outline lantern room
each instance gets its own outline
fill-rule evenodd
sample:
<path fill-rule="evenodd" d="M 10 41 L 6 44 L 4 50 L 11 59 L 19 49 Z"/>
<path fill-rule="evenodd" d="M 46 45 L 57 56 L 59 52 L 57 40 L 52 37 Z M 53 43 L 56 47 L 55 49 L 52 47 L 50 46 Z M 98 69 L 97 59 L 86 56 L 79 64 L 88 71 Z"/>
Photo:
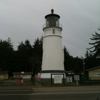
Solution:
<path fill-rule="evenodd" d="M 51 14 L 49 14 L 45 16 L 46 22 L 47 23 L 43 26 L 43 30 L 46 28 L 52 27 L 56 27 L 62 29 L 62 26 L 59 22 L 60 16 L 56 14 L 54 14 L 54 10 L 52 8 L 51 10 Z"/>

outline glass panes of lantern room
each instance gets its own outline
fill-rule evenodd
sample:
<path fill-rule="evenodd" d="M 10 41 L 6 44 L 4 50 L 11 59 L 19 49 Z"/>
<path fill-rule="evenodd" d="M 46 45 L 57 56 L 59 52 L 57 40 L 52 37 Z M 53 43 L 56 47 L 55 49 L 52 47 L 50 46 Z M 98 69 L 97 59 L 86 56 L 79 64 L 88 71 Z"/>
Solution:
<path fill-rule="evenodd" d="M 51 16 L 53 17 L 48 17 L 46 20 L 46 27 L 54 27 L 58 26 L 59 28 L 59 18 L 54 16 L 55 17 Z"/>

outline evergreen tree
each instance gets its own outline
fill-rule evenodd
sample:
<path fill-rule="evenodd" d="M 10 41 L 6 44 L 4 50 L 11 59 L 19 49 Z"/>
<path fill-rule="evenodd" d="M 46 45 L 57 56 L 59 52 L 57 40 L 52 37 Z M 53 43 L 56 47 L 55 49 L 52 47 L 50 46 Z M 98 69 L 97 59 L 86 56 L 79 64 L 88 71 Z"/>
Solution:
<path fill-rule="evenodd" d="M 88 69 L 99 66 L 100 64 L 100 58 L 96 58 L 90 53 L 92 52 L 86 51 L 85 58 L 85 69 Z"/>
<path fill-rule="evenodd" d="M 70 55 L 67 49 L 66 48 L 65 46 L 64 48 L 64 67 L 66 71 L 73 70 L 74 70 L 73 67 L 74 67 L 73 64 L 73 57 L 71 56 Z"/>
<path fill-rule="evenodd" d="M 42 61 L 42 56 L 43 52 L 42 47 L 43 41 L 43 37 L 40 38 L 42 39 L 37 38 L 34 43 L 33 48 L 33 56 L 30 60 L 33 66 L 33 72 L 34 74 L 38 73 L 41 69 Z M 34 75 L 33 74 L 33 76 L 34 76 Z"/>
<path fill-rule="evenodd" d="M 80 58 L 71 56 L 65 46 L 64 48 L 64 66 L 66 71 L 72 70 L 76 73 L 78 73 L 83 70 L 83 60 Z"/>
<path fill-rule="evenodd" d="M 91 35 L 94 36 L 90 39 L 96 42 L 90 43 L 89 44 L 93 46 L 87 50 L 91 50 L 90 51 L 93 55 L 95 57 L 100 57 L 100 34 L 96 32 L 94 32 L 96 33 Z M 99 30 L 100 32 L 100 29 L 98 29 Z"/>
<path fill-rule="evenodd" d="M 86 59 L 85 57 L 85 65 L 86 69 L 89 69 L 95 67 L 100 66 L 100 34 L 96 32 L 94 32 L 96 33 L 91 35 L 94 37 L 90 38 L 90 39 L 94 41 L 93 43 L 89 43 L 91 46 L 92 44 L 92 47 L 87 49 L 88 50 L 85 55 Z M 100 32 L 100 29 L 98 29 L 99 30 Z"/>
<path fill-rule="evenodd" d="M 32 71 L 31 65 L 30 64 L 29 59 L 32 54 L 32 47 L 29 41 L 30 40 L 26 40 L 23 44 L 23 42 L 21 42 L 18 47 L 18 52 L 17 52 L 19 60 L 19 62 L 20 66 L 19 64 L 20 69 L 19 67 L 20 71 L 24 71 L 29 72 L 27 71 Z"/>
<path fill-rule="evenodd" d="M 1 70 L 5 70 L 9 71 L 10 76 L 12 72 L 12 66 L 13 54 L 14 50 L 13 52 L 13 46 L 10 38 L 9 38 L 5 41 L 0 40 L 0 68 Z"/>

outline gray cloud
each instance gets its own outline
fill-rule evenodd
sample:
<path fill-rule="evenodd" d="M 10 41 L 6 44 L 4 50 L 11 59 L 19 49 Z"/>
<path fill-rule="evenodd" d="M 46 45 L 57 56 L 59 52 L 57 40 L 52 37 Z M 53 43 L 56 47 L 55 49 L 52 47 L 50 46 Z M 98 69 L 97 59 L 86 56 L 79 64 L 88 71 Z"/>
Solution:
<path fill-rule="evenodd" d="M 99 3 L 100 5 L 100 0 L 0 0 L 0 10 L 1 8 L 0 14 L 1 18 L 0 16 L 0 39 L 5 40 L 9 37 L 11 38 L 15 49 L 17 49 L 18 43 L 19 42 L 24 41 L 27 39 L 31 41 L 31 44 L 33 44 L 35 39 L 39 37 L 40 38 L 43 34 L 42 27 L 44 23 L 45 25 L 45 15 L 50 13 L 50 11 L 52 8 L 56 11 L 54 12 L 58 14 L 61 16 L 60 22 L 63 26 L 62 37 L 63 35 L 62 41 L 64 46 L 66 46 L 70 54 L 74 56 L 80 56 L 78 57 L 84 56 L 87 47 L 89 47 L 88 41 L 89 42 L 91 42 L 90 39 L 94 33 L 100 25 L 100 8 Z"/>

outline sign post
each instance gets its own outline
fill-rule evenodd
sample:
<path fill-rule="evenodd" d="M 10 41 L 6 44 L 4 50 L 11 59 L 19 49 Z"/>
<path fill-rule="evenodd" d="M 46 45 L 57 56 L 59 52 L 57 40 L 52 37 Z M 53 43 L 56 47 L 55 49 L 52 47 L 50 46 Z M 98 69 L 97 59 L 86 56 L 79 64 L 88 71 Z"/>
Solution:
<path fill-rule="evenodd" d="M 74 80 L 76 81 L 76 85 L 78 85 L 78 81 L 80 80 L 79 75 L 74 75 Z"/>

